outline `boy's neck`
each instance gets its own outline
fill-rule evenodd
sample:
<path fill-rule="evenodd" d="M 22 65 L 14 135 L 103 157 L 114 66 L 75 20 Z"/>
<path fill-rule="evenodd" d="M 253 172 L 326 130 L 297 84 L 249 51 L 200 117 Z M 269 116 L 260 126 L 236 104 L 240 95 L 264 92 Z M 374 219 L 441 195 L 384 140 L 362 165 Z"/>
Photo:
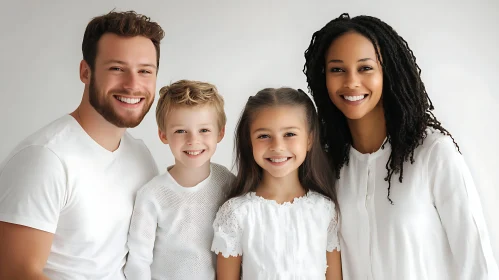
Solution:
<path fill-rule="evenodd" d="M 208 161 L 200 167 L 194 168 L 186 167 L 181 163 L 176 161 L 175 165 L 171 168 L 168 171 L 178 184 L 184 187 L 193 187 L 197 185 L 204 180 L 209 177 L 210 173 L 210 161 Z"/>
<path fill-rule="evenodd" d="M 295 171 L 283 177 L 274 177 L 264 170 L 263 173 L 263 179 L 259 186 L 257 187 L 256 191 L 256 195 L 260 196 L 266 199 L 273 200 L 280 204 L 287 202 L 292 202 L 294 198 L 300 197 L 305 195 L 305 191 L 299 180 L 298 170 Z"/>

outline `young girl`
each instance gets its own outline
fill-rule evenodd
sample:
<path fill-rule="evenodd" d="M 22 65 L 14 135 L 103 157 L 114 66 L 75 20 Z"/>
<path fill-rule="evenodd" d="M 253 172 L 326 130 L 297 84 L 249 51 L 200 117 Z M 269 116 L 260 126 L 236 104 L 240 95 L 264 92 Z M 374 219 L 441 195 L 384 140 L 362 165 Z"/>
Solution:
<path fill-rule="evenodd" d="M 432 114 L 433 107 L 420 76 L 420 70 L 408 45 L 391 27 L 377 18 L 362 16 L 351 18 L 345 13 L 315 33 L 305 54 L 306 62 L 304 71 L 311 92 L 317 105 L 323 139 L 329 156 L 339 177 L 338 198 L 342 215 L 341 236 L 343 273 L 345 279 L 405 279 L 498 279 L 496 262 L 493 257 L 478 195 L 467 167 L 452 136 Z"/>
<path fill-rule="evenodd" d="M 336 207 L 337 202 L 334 187 L 334 177 L 320 144 L 317 115 L 312 100 L 302 91 L 298 91 L 288 88 L 264 89 L 249 99 L 239 121 L 236 133 L 236 161 L 238 168 L 236 182 L 227 202 L 219 210 L 213 225 L 214 235 L 212 249 L 217 255 L 217 280 L 239 279 L 242 261 L 242 279 L 301 279 L 305 280 L 322 279 L 341 279 L 341 268 L 338 238 L 337 234 L 338 222 Z"/>

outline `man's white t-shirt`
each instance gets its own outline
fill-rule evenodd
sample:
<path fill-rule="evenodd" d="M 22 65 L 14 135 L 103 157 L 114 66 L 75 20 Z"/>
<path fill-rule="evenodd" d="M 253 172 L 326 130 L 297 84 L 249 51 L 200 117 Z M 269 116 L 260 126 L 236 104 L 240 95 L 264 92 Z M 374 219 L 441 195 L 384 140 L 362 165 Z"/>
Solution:
<path fill-rule="evenodd" d="M 35 133 L 19 144 L 0 166 L 0 221 L 26 226 L 54 234 L 51 251 L 43 273 L 52 280 L 67 279 L 75 280 L 84 279 L 125 279 L 123 271 L 127 253 L 127 237 L 136 191 L 159 172 L 150 152 L 141 140 L 134 139 L 128 132 L 122 138 L 118 149 L 112 153 L 98 144 L 87 134 L 73 117 L 66 115 L 51 123 Z"/>

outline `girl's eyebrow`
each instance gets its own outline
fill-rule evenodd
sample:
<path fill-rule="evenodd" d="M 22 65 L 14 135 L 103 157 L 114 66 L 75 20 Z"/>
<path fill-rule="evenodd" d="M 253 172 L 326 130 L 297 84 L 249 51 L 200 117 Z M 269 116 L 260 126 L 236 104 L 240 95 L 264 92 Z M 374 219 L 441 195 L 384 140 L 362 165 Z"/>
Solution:
<path fill-rule="evenodd" d="M 290 127 L 285 127 L 280 129 L 280 131 L 287 130 L 300 130 L 300 128 L 296 127 L 292 127 L 292 126 Z M 255 130 L 252 132 L 254 133 L 266 131 L 268 131 L 271 129 L 263 128 L 259 128 Z"/>

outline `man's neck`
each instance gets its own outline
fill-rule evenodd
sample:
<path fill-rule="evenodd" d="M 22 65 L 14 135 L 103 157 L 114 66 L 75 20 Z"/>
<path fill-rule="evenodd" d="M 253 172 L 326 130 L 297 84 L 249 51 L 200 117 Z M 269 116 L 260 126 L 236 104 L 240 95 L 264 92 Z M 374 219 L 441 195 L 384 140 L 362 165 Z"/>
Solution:
<path fill-rule="evenodd" d="M 118 149 L 122 137 L 127 129 L 123 128 L 119 128 L 105 120 L 89 103 L 82 102 L 78 108 L 70 114 L 80 125 L 83 129 L 94 141 L 107 150 L 112 152 Z"/>

